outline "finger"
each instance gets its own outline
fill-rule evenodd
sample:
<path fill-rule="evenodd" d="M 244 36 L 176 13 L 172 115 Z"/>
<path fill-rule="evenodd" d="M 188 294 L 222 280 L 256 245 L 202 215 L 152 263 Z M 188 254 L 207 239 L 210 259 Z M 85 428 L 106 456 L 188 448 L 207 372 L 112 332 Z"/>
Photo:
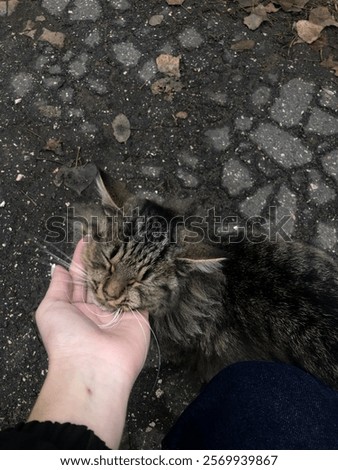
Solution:
<path fill-rule="evenodd" d="M 51 282 L 45 297 L 45 300 L 60 300 L 70 302 L 72 298 L 73 285 L 71 276 L 68 271 L 61 266 L 57 265 L 54 270 L 52 277 Z"/>
<path fill-rule="evenodd" d="M 83 239 L 81 239 L 76 247 L 70 267 L 70 273 L 72 277 L 73 281 L 73 296 L 72 298 L 73 302 L 87 302 L 87 289 L 85 279 L 85 273 L 82 260 L 82 254 L 84 249 L 87 242 Z"/>

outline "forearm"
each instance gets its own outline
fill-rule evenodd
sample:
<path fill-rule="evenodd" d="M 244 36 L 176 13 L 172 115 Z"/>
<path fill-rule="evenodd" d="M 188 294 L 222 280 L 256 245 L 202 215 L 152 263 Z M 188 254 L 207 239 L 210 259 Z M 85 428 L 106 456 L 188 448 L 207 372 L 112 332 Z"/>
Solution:
<path fill-rule="evenodd" d="M 63 364 L 51 364 L 47 377 L 37 400 L 29 417 L 28 421 L 53 421 L 63 423 L 67 422 L 86 426 L 105 442 L 107 446 L 114 449 L 118 448 L 122 434 L 125 420 L 128 401 L 132 385 L 129 380 L 118 378 L 112 370 L 105 369 L 103 365 L 85 367 Z"/>

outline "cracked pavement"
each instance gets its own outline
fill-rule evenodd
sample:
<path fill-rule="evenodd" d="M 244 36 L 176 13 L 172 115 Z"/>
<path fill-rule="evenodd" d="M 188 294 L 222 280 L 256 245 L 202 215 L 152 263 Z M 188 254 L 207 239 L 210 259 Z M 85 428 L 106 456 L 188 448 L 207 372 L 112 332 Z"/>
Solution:
<path fill-rule="evenodd" d="M 90 201 L 92 194 L 84 192 L 81 198 L 65 186 L 54 186 L 55 173 L 63 165 L 94 162 L 116 178 L 126 181 L 130 189 L 146 196 L 164 199 L 172 197 L 197 203 L 202 211 L 214 206 L 219 214 L 236 216 L 240 222 L 259 215 L 269 219 L 269 208 L 277 207 L 278 217 L 289 216 L 285 229 L 290 236 L 319 246 L 336 256 L 337 244 L 338 126 L 338 98 L 337 77 L 319 65 L 318 53 L 303 43 L 287 50 L 292 37 L 288 15 L 279 11 L 279 25 L 264 24 L 257 31 L 249 31 L 242 22 L 244 16 L 230 9 L 230 1 L 186 0 L 182 7 L 168 6 L 164 0 L 62 0 L 24 1 L 0 1 L 0 87 L 0 146 L 1 168 L 0 204 L 2 259 L 1 306 L 0 316 L 1 400 L 0 427 L 5 427 L 25 418 L 36 397 L 46 372 L 46 357 L 31 321 L 31 315 L 47 288 L 51 256 L 31 240 L 36 237 L 42 245 L 46 232 L 45 221 L 52 215 L 64 215 L 68 207 L 79 200 Z M 199 389 L 182 370 L 163 365 L 158 375 L 158 353 L 155 347 L 131 397 L 124 447 L 150 449 L 158 448 L 164 434 Z M 180 87 L 154 95 L 152 85 L 164 76 L 157 69 L 156 58 L 162 53 L 180 56 Z M 132 136 L 123 145 L 115 140 L 111 123 L 120 112 L 129 118 Z M 230 46 L 243 39 L 253 39 L 255 43 L 253 50 L 235 51 Z M 65 243 L 59 247 L 70 255 L 75 244 Z M 60 144 L 52 152 L 46 143 L 51 139 Z M 331 39 L 337 44 L 337 30 L 331 30 Z"/>

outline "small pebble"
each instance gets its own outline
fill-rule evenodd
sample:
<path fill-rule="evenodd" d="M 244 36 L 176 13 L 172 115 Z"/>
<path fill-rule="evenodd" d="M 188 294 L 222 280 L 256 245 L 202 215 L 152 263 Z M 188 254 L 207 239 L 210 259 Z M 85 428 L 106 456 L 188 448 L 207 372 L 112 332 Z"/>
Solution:
<path fill-rule="evenodd" d="M 164 16 L 162 15 L 153 15 L 149 20 L 148 22 L 150 26 L 157 26 L 161 24 L 164 18 Z"/>

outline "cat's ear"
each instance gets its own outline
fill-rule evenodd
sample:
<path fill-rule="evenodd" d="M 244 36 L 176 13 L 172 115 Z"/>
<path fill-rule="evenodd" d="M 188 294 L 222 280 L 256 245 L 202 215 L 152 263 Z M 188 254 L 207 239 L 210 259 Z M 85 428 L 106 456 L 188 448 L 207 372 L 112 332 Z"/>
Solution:
<path fill-rule="evenodd" d="M 209 274 L 217 271 L 221 271 L 226 258 L 201 259 L 177 258 L 176 262 L 179 269 L 185 272 L 193 271 L 197 270 Z"/>
<path fill-rule="evenodd" d="M 126 187 L 123 183 L 114 181 L 104 172 L 100 171 L 97 176 L 96 181 L 97 189 L 99 193 L 101 200 L 102 206 L 105 213 L 110 216 L 116 214 L 116 212 L 121 210 L 125 202 L 130 196 L 130 195 Z"/>

